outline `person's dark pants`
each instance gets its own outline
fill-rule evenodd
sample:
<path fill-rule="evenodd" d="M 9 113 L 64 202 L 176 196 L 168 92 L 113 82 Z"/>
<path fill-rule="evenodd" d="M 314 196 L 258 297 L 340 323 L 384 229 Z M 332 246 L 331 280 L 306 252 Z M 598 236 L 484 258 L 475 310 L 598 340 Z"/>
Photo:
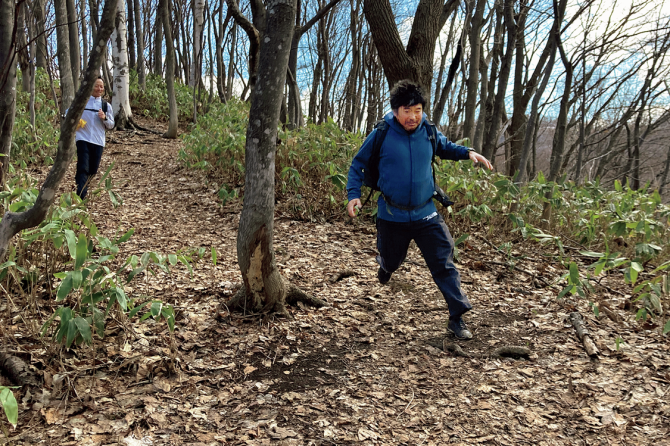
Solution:
<path fill-rule="evenodd" d="M 77 188 L 77 193 L 83 200 L 86 196 L 88 187 L 87 181 L 97 173 L 100 163 L 104 147 L 81 140 L 76 142 L 78 160 L 77 161 L 75 180 Z"/>
<path fill-rule="evenodd" d="M 444 297 L 449 308 L 450 318 L 456 318 L 473 308 L 466 296 L 461 289 L 460 276 L 453 262 L 453 251 L 454 243 L 451 235 L 442 217 L 439 214 L 429 220 L 423 220 L 414 222 L 400 223 L 377 219 L 377 246 L 379 253 L 376 260 L 384 270 L 391 273 L 397 270 L 405 259 L 410 242 L 413 238 L 421 251 L 434 280 Z"/>

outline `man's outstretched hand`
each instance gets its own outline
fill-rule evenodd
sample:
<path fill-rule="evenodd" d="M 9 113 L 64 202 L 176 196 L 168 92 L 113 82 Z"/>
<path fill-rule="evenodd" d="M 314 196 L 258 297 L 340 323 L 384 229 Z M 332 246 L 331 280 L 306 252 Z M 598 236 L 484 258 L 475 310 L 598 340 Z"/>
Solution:
<path fill-rule="evenodd" d="M 348 215 L 352 218 L 355 218 L 357 213 L 361 209 L 362 205 L 360 199 L 357 198 L 350 200 L 347 206 Z"/>
<path fill-rule="evenodd" d="M 492 170 L 493 167 L 491 163 L 485 157 L 478 153 L 474 151 L 470 151 L 469 154 L 469 158 L 475 163 L 481 162 L 482 164 L 490 170 Z"/>

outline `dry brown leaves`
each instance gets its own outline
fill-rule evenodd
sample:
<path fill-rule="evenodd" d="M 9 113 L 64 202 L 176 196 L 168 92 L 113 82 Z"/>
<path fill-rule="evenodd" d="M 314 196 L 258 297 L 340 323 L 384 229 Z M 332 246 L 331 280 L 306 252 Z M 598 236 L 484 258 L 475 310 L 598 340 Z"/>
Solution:
<path fill-rule="evenodd" d="M 219 254 L 218 266 L 202 261 L 191 280 L 183 267 L 168 276 L 146 277 L 131 283 L 127 290 L 132 295 L 145 294 L 176 305 L 178 327 L 172 339 L 163 323 L 136 323 L 118 315 L 107 325 L 107 336 L 92 347 L 65 352 L 40 343 L 19 318 L 0 321 L 14 339 L 16 352 L 30 359 L 45 378 L 44 393 L 24 398 L 12 444 L 113 445 L 188 445 L 249 444 L 259 445 L 426 444 L 663 444 L 669 434 L 670 346 L 658 329 L 643 330 L 623 308 L 625 299 L 601 294 L 622 322 L 592 316 L 585 302 L 557 303 L 555 289 L 535 288 L 536 279 L 504 266 L 504 259 L 483 242 L 484 233 L 472 237 L 461 253 L 462 283 L 475 309 L 466 317 L 476 339 L 459 344 L 465 351 L 482 354 L 504 345 L 529 346 L 534 353 L 530 361 L 458 358 L 438 348 L 446 335 L 446 307 L 416 247 L 411 247 L 408 260 L 385 287 L 376 282 L 374 227 L 363 223 L 314 224 L 287 220 L 278 215 L 275 226 L 275 245 L 278 267 L 287 278 L 331 305 L 321 309 L 293 308 L 294 321 L 224 314 L 222 320 L 215 318 L 219 302 L 231 296 L 239 282 L 235 246 L 240 202 L 221 208 L 216 199 L 216 187 L 201 173 L 182 170 L 175 158 L 180 143 L 153 136 L 115 137 L 104 153 L 103 166 L 116 162 L 113 177 L 126 204 L 115 211 L 105 198 L 90 205 L 101 232 L 110 235 L 134 227 L 137 233 L 124 247 L 123 257 L 151 250 L 166 253 L 191 246 L 215 247 Z M 561 275 L 559 267 L 538 254 L 535 246 L 520 247 L 518 266 L 550 282 Z M 569 311 L 580 310 L 602 355 L 596 362 L 587 357 L 568 319 Z M 625 341 L 617 352 L 616 338 Z"/>

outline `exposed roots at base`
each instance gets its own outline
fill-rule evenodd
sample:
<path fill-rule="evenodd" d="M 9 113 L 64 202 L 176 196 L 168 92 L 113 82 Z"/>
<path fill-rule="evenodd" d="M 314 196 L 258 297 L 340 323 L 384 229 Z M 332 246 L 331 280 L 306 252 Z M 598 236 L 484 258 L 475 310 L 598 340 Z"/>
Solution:
<path fill-rule="evenodd" d="M 247 294 L 246 287 L 242 286 L 228 302 L 224 304 L 222 302 L 219 313 L 223 313 L 224 306 L 229 311 L 241 311 L 245 313 L 245 316 L 252 316 L 265 315 L 273 313 L 287 318 L 292 319 L 291 315 L 288 311 L 286 305 L 296 306 L 299 302 L 315 308 L 320 308 L 326 306 L 327 302 L 308 294 L 295 285 L 285 282 L 285 294 L 281 298 L 274 302 L 270 302 L 258 311 L 256 311 L 246 306 L 247 302 Z"/>
<path fill-rule="evenodd" d="M 286 303 L 290 305 L 296 305 L 299 301 L 305 304 L 316 308 L 320 308 L 325 306 L 328 304 L 324 300 L 317 298 L 306 293 L 302 290 L 293 284 L 287 283 L 287 288 Z"/>

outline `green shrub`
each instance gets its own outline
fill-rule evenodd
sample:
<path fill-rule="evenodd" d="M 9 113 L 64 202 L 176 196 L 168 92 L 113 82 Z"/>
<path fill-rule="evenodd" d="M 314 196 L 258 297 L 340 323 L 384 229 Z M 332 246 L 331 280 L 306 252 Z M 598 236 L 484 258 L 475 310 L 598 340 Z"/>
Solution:
<path fill-rule="evenodd" d="M 35 86 L 35 129 L 30 123 L 30 113 L 29 108 L 30 94 L 17 87 L 16 110 L 16 117 L 12 137 L 11 163 L 22 168 L 32 164 L 51 164 L 55 155 L 60 131 L 58 114 L 58 110 L 54 103 L 50 88 L 48 76 L 43 69 L 38 69 L 36 73 Z M 22 75 L 19 71 L 17 86 L 21 84 Z"/>
<path fill-rule="evenodd" d="M 276 155 L 276 197 L 279 201 L 278 211 L 287 213 L 294 218 L 311 220 L 336 218 L 340 214 L 343 202 L 346 198 L 345 190 L 347 173 L 351 159 L 362 142 L 361 136 L 341 130 L 331 119 L 321 125 L 309 124 L 303 128 L 293 131 L 278 129 L 279 144 Z M 209 113 L 200 117 L 197 124 L 190 133 L 183 136 L 185 147 L 180 152 L 180 160 L 189 168 L 206 169 L 223 184 L 218 195 L 225 201 L 236 197 L 244 178 L 244 155 L 248 117 L 248 104 L 232 99 L 226 104 L 214 104 Z"/>
<path fill-rule="evenodd" d="M 165 80 L 161 76 L 154 74 L 148 74 L 146 80 L 146 87 L 144 91 L 140 90 L 136 71 L 131 70 L 130 75 L 130 99 L 133 112 L 143 116 L 161 120 L 169 120 L 169 107 Z M 177 78 L 174 85 L 178 111 L 178 119 L 181 121 L 191 120 L 193 116 L 193 100 L 192 89 L 182 83 Z"/>

